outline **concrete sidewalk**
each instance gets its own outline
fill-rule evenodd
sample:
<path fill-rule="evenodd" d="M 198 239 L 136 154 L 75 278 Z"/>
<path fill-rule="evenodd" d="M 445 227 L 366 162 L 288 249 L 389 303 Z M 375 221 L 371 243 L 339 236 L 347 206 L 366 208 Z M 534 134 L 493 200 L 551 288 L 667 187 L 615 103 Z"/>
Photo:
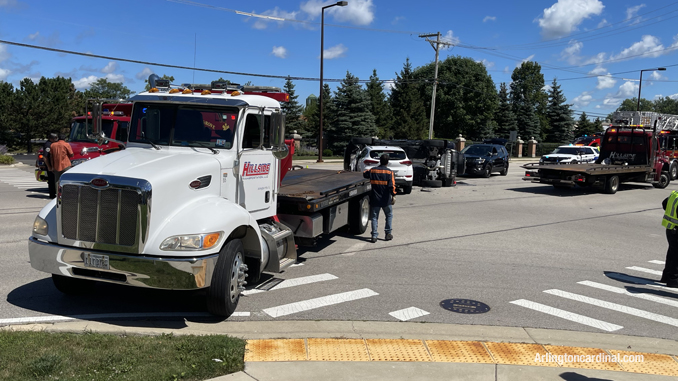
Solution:
<path fill-rule="evenodd" d="M 212 323 L 184 321 L 120 321 L 112 322 L 75 321 L 50 324 L 21 325 L 1 328 L 19 330 L 44 330 L 52 332 L 74 332 L 93 331 L 102 333 L 156 335 L 165 333 L 203 335 L 224 334 L 249 340 L 244 371 L 211 380 L 325 380 L 448 380 L 453 379 L 474 380 L 675 380 L 678 376 L 678 341 L 611 334 L 511 327 L 400 322 L 300 321 L 233 322 L 227 321 Z M 566 354 L 598 353 L 615 354 L 621 353 L 644 354 L 644 363 L 568 363 L 546 362 L 538 363 L 534 360 L 537 353 Z M 317 359 L 330 359 L 339 361 L 312 361 Z"/>

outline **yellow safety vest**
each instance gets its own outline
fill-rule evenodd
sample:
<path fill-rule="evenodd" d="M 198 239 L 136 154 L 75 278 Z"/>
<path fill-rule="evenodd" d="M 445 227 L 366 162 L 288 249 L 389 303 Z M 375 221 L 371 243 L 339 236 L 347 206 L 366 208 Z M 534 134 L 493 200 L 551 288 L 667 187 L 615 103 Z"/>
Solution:
<path fill-rule="evenodd" d="M 667 203 L 664 216 L 663 215 L 662 225 L 667 229 L 672 230 L 678 226 L 678 216 L 677 212 L 678 200 L 678 191 L 672 191 Z"/>

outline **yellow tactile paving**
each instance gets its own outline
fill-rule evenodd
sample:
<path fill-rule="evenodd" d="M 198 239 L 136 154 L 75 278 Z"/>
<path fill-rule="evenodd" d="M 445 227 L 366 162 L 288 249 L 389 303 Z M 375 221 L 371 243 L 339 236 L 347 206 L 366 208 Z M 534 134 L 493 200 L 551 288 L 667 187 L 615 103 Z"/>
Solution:
<path fill-rule="evenodd" d="M 546 355 L 547 353 L 543 346 L 538 344 L 504 343 L 497 343 L 489 342 L 484 344 L 498 364 L 520 365 L 535 366 L 556 367 L 560 366 L 556 362 L 536 361 L 536 355 Z"/>
<path fill-rule="evenodd" d="M 610 354 L 602 349 L 563 346 L 543 345 L 552 356 L 550 360 L 556 360 L 560 366 L 572 368 L 595 369 L 603 370 L 622 371 L 621 367 L 616 361 L 612 361 Z"/>
<path fill-rule="evenodd" d="M 307 340 L 308 354 L 309 361 L 370 361 L 365 342 L 363 339 L 316 339 L 310 338 Z"/>
<path fill-rule="evenodd" d="M 424 344 L 421 340 L 389 339 L 366 339 L 368 350 L 372 361 L 392 361 L 415 362 L 430 362 L 431 358 Z"/>
<path fill-rule="evenodd" d="M 303 361 L 307 360 L 306 347 L 304 339 L 278 339 L 274 340 L 248 340 L 245 355 L 245 361 Z"/>
<path fill-rule="evenodd" d="M 626 351 L 610 350 L 609 352 L 614 355 L 623 359 L 626 356 L 635 356 L 642 355 L 642 362 L 633 362 L 621 361 L 620 364 L 623 369 L 628 372 L 661 375 L 678 376 L 678 363 L 675 359 L 668 355 L 644 353 Z M 630 357 L 625 358 L 630 359 Z"/>
<path fill-rule="evenodd" d="M 391 339 L 331 339 L 309 338 L 300 339 L 248 340 L 245 357 L 245 362 L 278 361 L 363 361 L 429 362 L 511 364 L 516 365 L 595 369 L 659 375 L 678 376 L 678 356 L 591 348 L 515 343 L 497 343 L 493 342 Z M 624 362 L 624 356 L 642 355 L 642 362 Z M 575 358 L 558 358 L 559 356 L 590 356 L 594 361 L 588 362 L 580 357 L 578 362 L 574 362 Z M 611 357 L 601 358 L 607 355 Z"/>
<path fill-rule="evenodd" d="M 481 342 L 467 341 L 453 341 L 427 340 L 425 342 L 428 348 L 432 358 L 436 362 L 476 363 L 496 363 Z"/>

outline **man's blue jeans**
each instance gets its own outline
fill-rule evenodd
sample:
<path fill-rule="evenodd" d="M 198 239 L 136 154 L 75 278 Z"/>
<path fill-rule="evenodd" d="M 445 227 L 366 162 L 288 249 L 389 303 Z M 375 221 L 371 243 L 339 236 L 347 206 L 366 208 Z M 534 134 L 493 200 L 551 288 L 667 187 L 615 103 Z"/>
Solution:
<path fill-rule="evenodd" d="M 380 210 L 383 210 L 386 218 L 385 233 L 389 235 L 392 231 L 392 221 L 393 217 L 392 208 L 392 204 L 387 206 L 371 206 L 370 215 L 372 228 L 371 237 L 378 237 L 378 219 Z"/>

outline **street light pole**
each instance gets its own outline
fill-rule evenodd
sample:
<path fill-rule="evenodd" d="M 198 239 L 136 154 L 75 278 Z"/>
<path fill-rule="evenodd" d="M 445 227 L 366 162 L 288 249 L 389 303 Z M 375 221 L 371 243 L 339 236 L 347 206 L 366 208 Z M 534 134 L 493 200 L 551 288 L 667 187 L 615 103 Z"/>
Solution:
<path fill-rule="evenodd" d="M 324 10 L 331 7 L 336 6 L 344 6 L 348 5 L 348 1 L 340 1 L 336 3 L 321 8 L 321 44 L 320 67 L 320 82 L 319 105 L 319 132 L 318 157 L 317 162 L 320 163 L 324 162 L 322 157 L 323 145 L 323 122 L 324 96 L 323 75 L 324 41 Z"/>
<path fill-rule="evenodd" d="M 641 87 L 642 89 L 642 73 L 645 71 L 664 71 L 667 69 L 664 67 L 659 67 L 661 68 L 651 69 L 644 69 L 640 71 L 640 75 L 639 90 L 637 104 L 637 111 L 640 111 Z"/>

